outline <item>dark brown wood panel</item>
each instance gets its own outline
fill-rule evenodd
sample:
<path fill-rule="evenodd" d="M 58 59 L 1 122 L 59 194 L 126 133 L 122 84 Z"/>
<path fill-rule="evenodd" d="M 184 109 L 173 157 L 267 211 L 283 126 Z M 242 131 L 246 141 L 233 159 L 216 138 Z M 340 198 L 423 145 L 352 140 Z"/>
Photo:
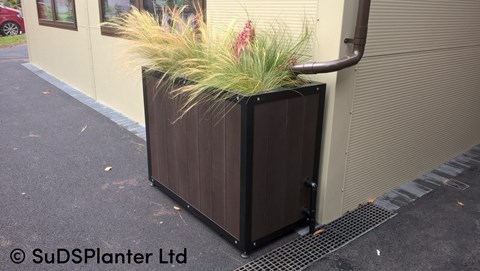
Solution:
<path fill-rule="evenodd" d="M 168 94 L 162 97 L 166 98 L 162 100 L 166 101 L 165 102 L 165 112 L 164 119 L 166 116 L 165 125 L 166 141 L 167 159 L 167 163 L 169 171 L 168 187 L 178 195 L 179 193 L 178 185 L 179 180 L 177 171 L 178 169 L 177 165 L 178 161 L 177 151 L 175 147 L 175 133 L 174 129 L 175 121 L 177 117 L 177 111 L 176 101 L 170 98 Z"/>
<path fill-rule="evenodd" d="M 172 101 L 174 105 L 173 109 L 175 118 L 172 126 L 173 130 L 173 142 L 176 160 L 175 160 L 177 176 L 177 181 L 176 179 L 178 195 L 184 199 L 188 199 L 188 184 L 189 182 L 188 177 L 188 173 L 189 163 L 187 151 L 187 143 L 186 136 L 187 138 L 186 127 L 186 118 L 178 118 L 181 108 L 183 101 L 180 97 L 178 97 Z"/>
<path fill-rule="evenodd" d="M 207 216 L 212 217 L 212 147 L 212 122 L 211 115 L 208 109 L 208 106 L 204 104 L 198 104 L 199 130 L 199 157 L 202 157 L 199 161 L 199 173 L 201 186 L 200 187 L 200 211 Z"/>
<path fill-rule="evenodd" d="M 151 153 L 152 173 L 153 177 L 186 201 L 192 206 L 211 218 L 217 224 L 236 237 L 240 238 L 240 122 L 241 114 L 239 105 L 232 107 L 234 103 L 226 102 L 216 107 L 213 111 L 206 105 L 199 105 L 188 112 L 182 119 L 178 119 L 178 112 L 182 102 L 179 98 L 173 99 L 164 91 L 170 87 L 166 84 L 157 85 L 156 78 L 147 79 L 147 90 Z M 227 139 L 229 146 L 227 150 Z"/>
<path fill-rule="evenodd" d="M 156 127 L 157 137 L 158 146 L 156 151 L 158 156 L 158 176 L 154 176 L 156 180 L 167 186 L 169 181 L 169 173 L 167 149 L 167 140 L 166 127 L 167 125 L 165 116 L 166 114 L 166 104 L 169 100 L 166 100 L 167 96 L 166 92 L 162 89 L 157 89 L 156 86 L 157 83 L 155 79 L 152 81 L 154 89 L 154 98 L 156 102 L 154 119 L 149 121 L 151 122 L 155 121 L 157 123 Z"/>
<path fill-rule="evenodd" d="M 268 169 L 267 188 L 267 196 L 266 194 L 267 206 L 268 232 L 273 232 L 285 226 L 285 206 L 290 203 L 285 201 L 287 193 L 291 192 L 286 190 L 287 182 L 291 182 L 294 180 L 287 180 L 288 156 L 288 145 L 292 142 L 287 142 L 288 110 L 288 100 L 284 100 L 260 105 L 269 107 L 269 126 L 268 157 L 265 165 Z"/>
<path fill-rule="evenodd" d="M 218 105 L 212 113 L 212 165 L 211 163 L 212 171 L 212 216 L 214 221 L 222 227 L 226 227 L 226 196 L 225 183 L 226 179 L 225 172 L 225 117 L 224 119 L 225 111 L 225 103 L 223 102 Z"/>
<path fill-rule="evenodd" d="M 226 188 L 225 186 L 226 194 L 226 224 L 225 229 L 238 239 L 240 239 L 240 165 L 241 151 L 240 146 L 241 138 L 240 140 L 241 131 L 240 127 L 241 121 L 241 106 L 237 105 L 233 107 L 227 105 L 227 113 L 225 117 L 225 166 Z"/>
<path fill-rule="evenodd" d="M 287 174 L 286 191 L 289 191 L 285 194 L 284 207 L 285 218 L 284 223 L 291 224 L 302 218 L 302 208 L 308 207 L 299 203 L 298 199 L 307 196 L 307 189 L 303 183 L 306 176 L 302 176 L 302 165 L 304 162 L 302 159 L 303 146 L 304 121 L 304 117 L 306 108 L 305 103 L 306 98 L 301 97 L 288 100 L 287 130 L 288 146 L 286 160 L 287 158 Z M 309 161 L 305 161 L 305 163 L 309 163 Z"/>
<path fill-rule="evenodd" d="M 268 106 L 260 106 L 260 105 L 255 108 L 254 117 L 254 126 L 253 155 L 252 186 L 252 239 L 254 240 L 268 233 L 269 224 L 268 217 L 267 187 L 268 173 L 267 161 L 269 157 L 269 115 L 270 111 Z"/>
<path fill-rule="evenodd" d="M 200 208 L 200 187 L 201 187 L 199 175 L 199 153 L 198 130 L 198 109 L 199 108 L 195 107 L 187 113 L 185 117 L 186 131 L 187 150 L 188 172 L 188 200 L 190 204 L 196 208 Z"/>
<path fill-rule="evenodd" d="M 302 209 L 308 207 L 310 196 L 309 191 L 304 185 L 304 179 L 312 176 L 314 165 L 315 139 L 318 106 L 314 104 L 319 102 L 317 95 L 294 98 L 261 104 L 255 106 L 254 127 L 254 141 L 252 193 L 252 239 L 256 240 L 304 218 Z"/>

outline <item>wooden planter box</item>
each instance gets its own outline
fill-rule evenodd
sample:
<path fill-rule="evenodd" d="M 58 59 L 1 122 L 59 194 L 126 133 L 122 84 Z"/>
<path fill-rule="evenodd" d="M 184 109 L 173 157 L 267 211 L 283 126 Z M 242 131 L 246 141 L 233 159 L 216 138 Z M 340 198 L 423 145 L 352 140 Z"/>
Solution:
<path fill-rule="evenodd" d="M 315 200 L 309 187 L 304 184 L 306 179 L 317 180 L 325 94 L 325 84 L 317 84 L 250 96 L 238 95 L 219 104 L 213 112 L 205 105 L 197 106 L 175 123 L 181 103 L 178 99 L 170 99 L 166 84 L 156 85 L 162 74 L 143 74 L 149 172 L 149 179 L 166 194 L 204 222 L 243 252 L 249 252 L 290 231 L 295 227 L 307 224 L 311 217 L 315 216 Z"/>

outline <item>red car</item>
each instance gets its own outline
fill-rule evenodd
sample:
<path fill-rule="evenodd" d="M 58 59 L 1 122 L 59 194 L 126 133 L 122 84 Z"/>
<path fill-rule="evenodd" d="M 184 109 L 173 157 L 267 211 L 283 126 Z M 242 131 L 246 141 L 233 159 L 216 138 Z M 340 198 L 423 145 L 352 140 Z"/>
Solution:
<path fill-rule="evenodd" d="M 4 36 L 13 35 L 17 35 L 25 32 L 24 20 L 21 11 L 0 5 L 0 35 Z"/>

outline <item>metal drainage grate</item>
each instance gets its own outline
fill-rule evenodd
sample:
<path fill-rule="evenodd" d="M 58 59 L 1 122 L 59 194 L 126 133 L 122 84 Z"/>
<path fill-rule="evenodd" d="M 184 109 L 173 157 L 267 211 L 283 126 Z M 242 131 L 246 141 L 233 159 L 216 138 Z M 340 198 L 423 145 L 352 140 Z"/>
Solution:
<path fill-rule="evenodd" d="M 236 269 L 235 271 L 268 270 L 287 270 L 291 271 L 296 270 L 303 270 L 311 264 L 326 255 L 338 249 L 371 230 L 396 215 L 392 212 L 371 204 L 367 204 L 322 227 L 326 230 L 322 234 L 314 235 L 309 234 L 298 238 Z"/>
<path fill-rule="evenodd" d="M 460 190 L 464 190 L 468 188 L 470 186 L 460 181 L 453 179 L 448 179 L 444 181 L 444 184 Z"/>

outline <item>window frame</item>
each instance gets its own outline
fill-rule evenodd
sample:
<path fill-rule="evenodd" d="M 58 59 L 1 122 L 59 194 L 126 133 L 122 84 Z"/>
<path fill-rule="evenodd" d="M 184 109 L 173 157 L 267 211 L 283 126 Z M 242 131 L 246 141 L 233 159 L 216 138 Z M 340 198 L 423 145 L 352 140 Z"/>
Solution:
<path fill-rule="evenodd" d="M 119 37 L 118 33 L 114 27 L 101 25 L 100 28 L 101 34 L 106 36 Z M 105 21 L 103 17 L 103 0 L 98 0 L 99 6 L 99 11 L 100 23 L 106 22 Z M 134 6 L 140 10 L 145 10 L 144 7 L 143 0 L 135 0 L 135 5 L 132 6 Z M 206 1 L 208 0 L 193 0 L 199 2 L 200 6 L 205 13 L 206 10 Z"/>
<path fill-rule="evenodd" d="M 52 12 L 52 20 L 42 19 L 40 17 L 40 12 L 38 2 L 39 1 L 35 0 L 35 2 L 37 10 L 37 16 L 39 24 L 39 25 L 52 27 L 70 30 L 78 31 L 77 22 L 76 9 L 76 5 L 75 0 L 72 1 L 73 5 L 73 21 L 72 23 L 68 22 L 58 21 L 57 18 L 57 13 L 55 0 L 47 0 L 51 2 Z"/>

